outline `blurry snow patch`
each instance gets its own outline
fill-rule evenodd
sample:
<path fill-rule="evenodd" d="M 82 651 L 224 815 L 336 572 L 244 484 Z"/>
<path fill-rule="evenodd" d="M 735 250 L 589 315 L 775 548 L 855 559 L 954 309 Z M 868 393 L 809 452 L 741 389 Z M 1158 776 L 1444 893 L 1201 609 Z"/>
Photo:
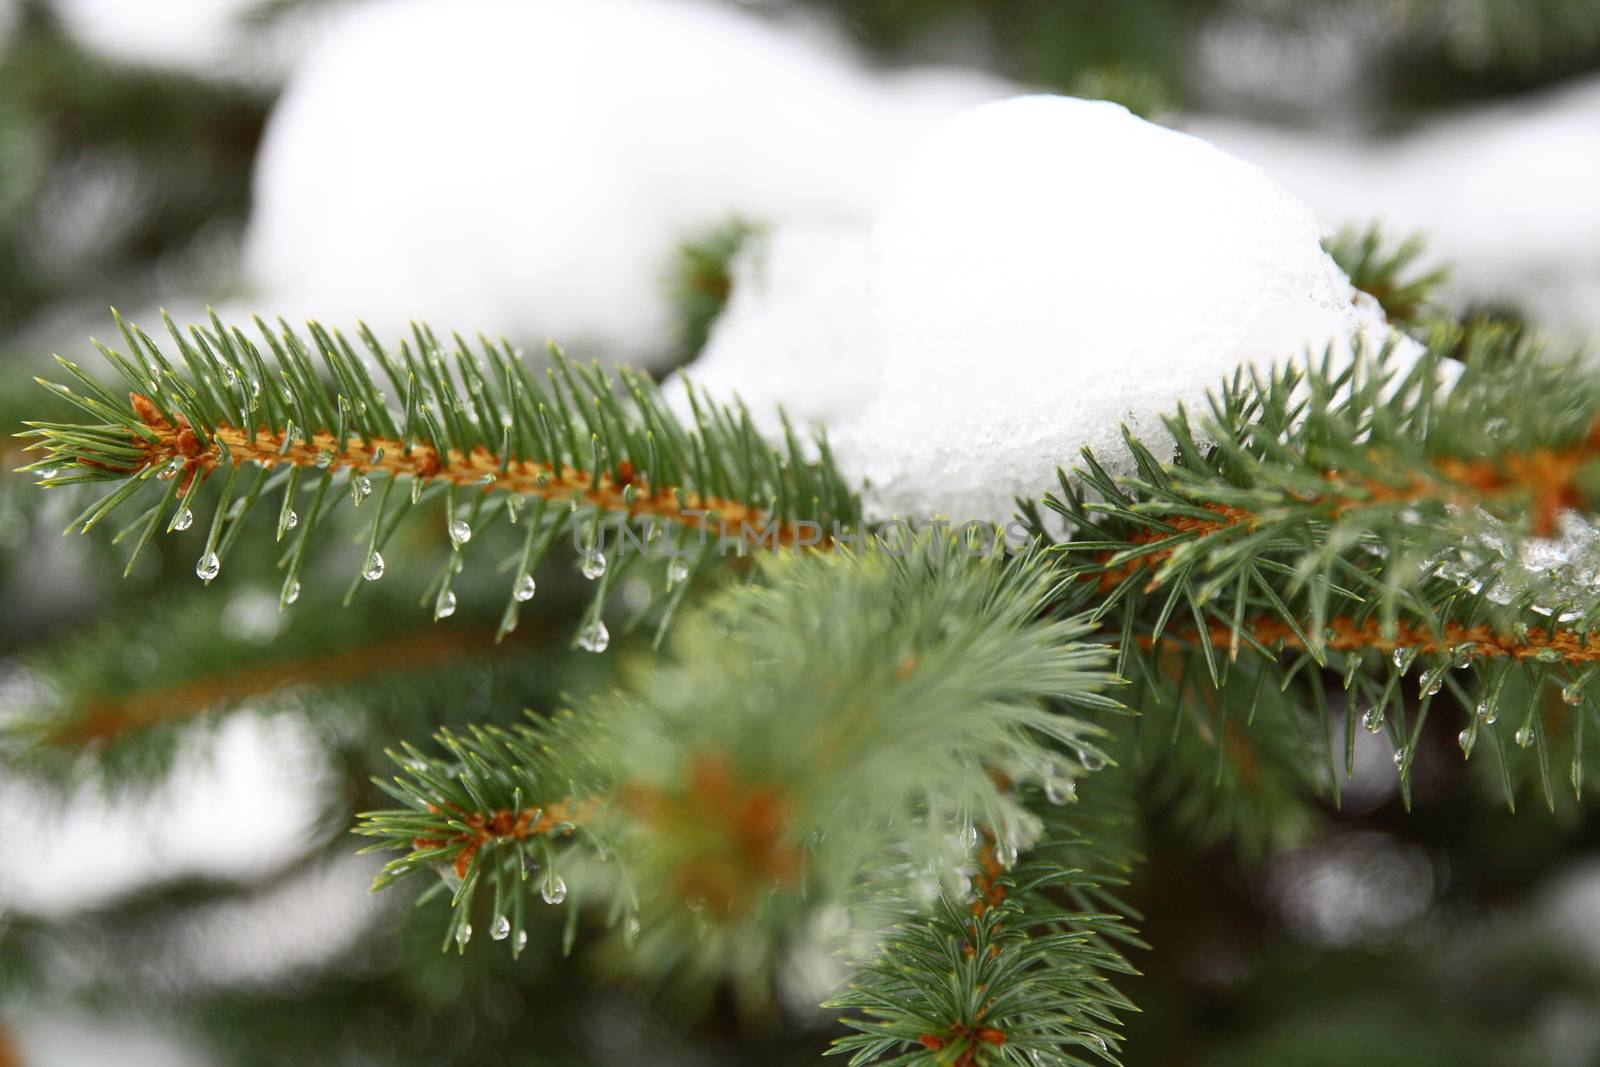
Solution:
<path fill-rule="evenodd" d="M 851 976 L 850 959 L 863 959 L 865 955 L 850 956 L 845 950 L 851 939 L 850 915 L 847 909 L 836 905 L 818 909 L 809 917 L 804 934 L 785 950 L 783 963 L 777 974 L 779 995 L 786 1010 L 796 1019 L 813 1018 L 820 1022 L 823 1016 L 821 1005 L 840 989 Z"/>
<path fill-rule="evenodd" d="M 1360 816 L 1374 811 L 1387 802 L 1399 791 L 1399 776 L 1394 760 L 1394 749 L 1386 736 L 1362 728 L 1355 731 L 1351 775 L 1342 778 L 1340 785 L 1340 813 L 1346 816 Z M 1360 724 L 1370 707 L 1363 705 L 1344 709 L 1343 715 L 1355 714 Z M 1344 736 L 1342 716 L 1334 726 L 1334 736 Z M 1348 694 L 1329 693 L 1330 699 L 1337 695 L 1348 699 Z"/>
<path fill-rule="evenodd" d="M 803 222 L 779 226 L 749 241 L 733 265 L 731 296 L 689 378 L 696 388 L 725 403 L 737 395 L 747 404 L 758 429 L 771 438 L 782 431 L 776 412 L 780 403 L 796 427 L 835 423 L 858 414 L 880 390 L 885 344 L 868 297 L 869 233 L 866 227 Z M 675 408 L 688 410 L 678 377 L 666 387 Z"/>
<path fill-rule="evenodd" d="M 0 51 L 4 50 L 9 43 L 10 36 L 21 10 L 21 0 L 0 0 Z"/>
<path fill-rule="evenodd" d="M 240 711 L 211 729 L 197 729 L 169 775 L 153 790 L 140 796 L 129 790 L 113 796 L 93 781 L 64 796 L 47 786 L 20 781 L 0 782 L 0 808 L 7 816 L 0 824 L 0 907 L 51 917 L 104 904 L 143 885 L 192 875 L 245 881 L 271 871 L 300 854 L 319 831 L 331 775 L 309 725 L 292 715 L 261 716 Z"/>
<path fill-rule="evenodd" d="M 183 1032 L 173 1025 L 153 1026 L 146 1020 L 118 1018 L 103 1011 L 92 1014 L 31 1011 L 24 1016 L 3 1019 L 8 1035 L 24 1067 L 84 1067 L 88 1065 L 115 1064 L 119 1067 L 201 1067 L 214 1061 L 198 1047 L 195 1035 Z"/>
<path fill-rule="evenodd" d="M 1346 832 L 1274 860 L 1268 873 L 1268 892 L 1286 928 L 1302 941 L 1331 948 L 1378 942 L 1402 932 L 1429 910 L 1436 884 L 1433 866 L 1426 852 L 1383 833 Z"/>
<path fill-rule="evenodd" d="M 1347 359 L 1352 336 L 1363 329 L 1376 339 L 1387 332 L 1380 317 L 1357 305 L 1349 282 L 1321 248 L 1315 217 L 1256 168 L 1200 140 L 1138 119 L 1115 104 L 1038 95 L 975 108 L 948 122 L 926 141 L 875 232 L 872 293 L 888 343 L 883 386 L 873 407 L 837 435 L 841 460 L 873 481 L 871 504 L 881 514 L 945 514 L 956 520 L 1006 518 L 1017 495 L 1034 496 L 1053 485 L 1057 464 L 1073 465 L 1084 446 L 1115 463 L 1124 422 L 1158 452 L 1168 439 L 1159 419 L 1183 401 L 1195 410 L 1242 361 L 1279 362 L 1334 343 Z"/>
<path fill-rule="evenodd" d="M 1600 333 L 1600 145 L 1600 80 L 1590 80 L 1557 92 L 1463 113 L 1393 140 L 1329 139 L 1223 119 L 1195 119 L 1185 125 L 1189 130 L 1258 165 L 1317 212 L 1328 227 L 1377 219 L 1394 237 L 1420 231 L 1428 238 L 1431 257 L 1454 268 L 1447 294 L 1457 303 L 1510 304 L 1544 327 L 1576 333 Z"/>
<path fill-rule="evenodd" d="M 239 18 L 260 0 L 161 0 L 157 3 L 130 3 L 126 0 L 54 0 L 53 6 L 69 31 L 86 45 L 110 57 L 132 63 L 177 67 L 206 72 L 218 65 L 233 44 Z"/>
<path fill-rule="evenodd" d="M 279 594 L 262 587 L 242 586 L 230 594 L 220 622 L 222 632 L 231 639 L 259 644 L 268 644 L 287 626 L 287 614 L 279 609 Z"/>
<path fill-rule="evenodd" d="M 1579 951 L 1585 956 L 1591 966 L 1600 972 L 1600 861 L 1591 860 L 1575 867 L 1552 882 L 1542 906 L 1533 909 L 1533 914 L 1543 930 L 1553 941 Z"/>
<path fill-rule="evenodd" d="M 361 944 L 374 921 L 385 911 L 391 899 L 370 892 L 371 881 L 382 865 L 381 860 L 346 854 L 313 867 L 259 894 L 182 912 L 164 943 L 161 964 L 180 974 L 221 985 L 269 985 L 289 980 Z"/>
<path fill-rule="evenodd" d="M 1005 84 L 967 72 L 876 76 L 836 49 L 737 9 L 684 0 L 395 0 L 355 8 L 320 35 L 292 79 L 270 122 L 258 164 L 246 259 L 262 300 L 295 319 L 310 315 L 338 323 L 362 317 L 389 333 L 413 318 L 527 342 L 552 337 L 582 353 L 639 361 L 664 352 L 672 332 L 664 277 L 675 245 L 735 216 L 766 223 L 795 219 L 866 221 L 885 203 L 900 165 L 923 134 L 955 110 L 1011 92 Z"/>
<path fill-rule="evenodd" d="M 306 10 L 287 13 L 261 25 L 251 14 L 263 6 L 263 0 L 52 0 L 51 6 L 71 34 L 89 48 L 113 60 L 135 65 L 177 70 L 215 80 L 267 84 L 281 81 L 295 55 L 304 49 L 315 27 L 323 22 L 334 0 L 302 5 Z"/>

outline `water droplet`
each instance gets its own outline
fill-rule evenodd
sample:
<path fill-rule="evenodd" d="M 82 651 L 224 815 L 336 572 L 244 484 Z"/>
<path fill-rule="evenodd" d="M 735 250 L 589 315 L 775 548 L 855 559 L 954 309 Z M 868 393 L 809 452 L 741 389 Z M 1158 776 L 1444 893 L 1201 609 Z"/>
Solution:
<path fill-rule="evenodd" d="M 294 604 L 298 599 L 301 592 L 301 583 L 297 580 L 291 582 L 286 591 L 284 597 L 285 604 Z"/>
<path fill-rule="evenodd" d="M 1451 663 L 1454 668 L 1461 669 L 1470 666 L 1473 658 L 1473 651 L 1475 647 L 1474 643 L 1469 642 L 1455 646 L 1451 652 Z"/>
<path fill-rule="evenodd" d="M 457 944 L 463 947 L 470 941 L 472 934 L 472 928 L 470 923 L 463 923 L 457 928 L 456 935 Z"/>
<path fill-rule="evenodd" d="M 581 572 L 585 578 L 592 581 L 600 578 L 606 573 L 607 561 L 603 552 L 596 551 L 586 554 L 583 558 L 581 565 Z"/>
<path fill-rule="evenodd" d="M 507 939 L 511 932 L 511 922 L 505 915 L 500 915 L 494 919 L 490 929 L 491 938 L 498 941 Z"/>
<path fill-rule="evenodd" d="M 417 504 L 420 500 L 423 490 L 424 483 L 422 477 L 414 475 L 412 480 L 411 489 L 411 500 L 413 505 Z"/>
<path fill-rule="evenodd" d="M 979 833 L 975 825 L 968 823 L 961 828 L 961 837 L 964 848 L 971 849 L 977 845 L 979 837 Z"/>
<path fill-rule="evenodd" d="M 1405 764 L 1407 756 L 1407 751 L 1404 747 L 1396 750 L 1393 755 L 1393 762 L 1397 769 L 1403 768 Z"/>
<path fill-rule="evenodd" d="M 286 529 L 294 529 L 298 524 L 298 516 L 296 510 L 290 509 L 286 517 L 285 525 Z"/>
<path fill-rule="evenodd" d="M 493 473 L 487 473 L 478 478 L 478 483 L 485 486 L 492 486 L 497 480 L 497 475 Z"/>
<path fill-rule="evenodd" d="M 1075 781 L 1069 778 L 1052 777 L 1045 780 L 1044 789 L 1046 798 L 1050 803 L 1060 806 L 1077 800 L 1077 789 Z"/>
<path fill-rule="evenodd" d="M 1404 669 L 1407 663 L 1408 655 L 1408 650 L 1402 647 L 1396 647 L 1392 654 L 1392 663 L 1397 668 Z"/>
<path fill-rule="evenodd" d="M 441 595 L 436 604 L 436 618 L 444 618 L 453 615 L 457 609 L 457 598 L 455 593 L 447 590 Z"/>
<path fill-rule="evenodd" d="M 669 588 L 685 581 L 689 574 L 689 566 L 687 560 L 681 557 L 674 557 L 667 567 L 667 579 Z"/>
<path fill-rule="evenodd" d="M 1473 740 L 1471 729 L 1462 729 L 1458 735 L 1458 742 L 1464 753 L 1470 753 Z"/>
<path fill-rule="evenodd" d="M 1363 720 L 1363 724 L 1366 730 L 1371 733 L 1378 733 L 1383 729 L 1384 719 L 1377 708 L 1371 708 L 1364 713 Z"/>
<path fill-rule="evenodd" d="M 1423 674 L 1419 681 L 1419 695 L 1424 698 L 1434 696 L 1441 690 L 1443 682 L 1442 675 L 1437 671 L 1431 670 Z"/>
<path fill-rule="evenodd" d="M 216 553 L 210 551 L 200 558 L 196 566 L 196 575 L 203 580 L 208 581 L 215 579 L 220 571 L 220 561 Z"/>
<path fill-rule="evenodd" d="M 1584 696 L 1583 688 L 1581 683 L 1574 683 L 1561 690 L 1561 698 L 1564 703 L 1570 706 L 1577 706 L 1583 702 Z"/>
<path fill-rule="evenodd" d="M 315 466 L 319 469 L 327 469 L 331 464 L 333 456 L 330 450 L 324 449 L 319 449 L 315 456 Z"/>
<path fill-rule="evenodd" d="M 176 531 L 182 531 L 186 530 L 192 526 L 194 520 L 194 516 L 192 512 L 188 507 L 181 509 L 173 521 L 172 529 Z"/>
<path fill-rule="evenodd" d="M 520 930 L 516 932 L 515 943 L 515 948 L 518 953 L 527 945 L 528 935 L 525 930 Z"/>
<path fill-rule="evenodd" d="M 460 519 L 456 519 L 449 523 L 448 532 L 452 544 L 458 547 L 470 541 L 472 536 L 472 529 L 467 521 Z"/>
<path fill-rule="evenodd" d="M 183 459 L 174 457 L 167 465 L 160 476 L 163 479 L 170 479 L 174 477 L 183 470 L 184 464 Z"/>
<path fill-rule="evenodd" d="M 608 629 L 603 621 L 597 620 L 592 624 L 585 628 L 580 634 L 577 641 L 579 647 L 589 652 L 598 653 L 604 652 L 609 645 L 610 637 Z"/>
<path fill-rule="evenodd" d="M 549 904 L 561 904 L 567 897 L 567 885 L 559 875 L 551 875 L 545 882 L 541 888 L 542 899 Z"/>
<path fill-rule="evenodd" d="M 371 456 L 372 463 L 376 464 L 381 463 L 385 456 L 385 450 L 382 445 L 374 446 Z"/>
<path fill-rule="evenodd" d="M 357 505 L 366 497 L 372 493 L 372 487 L 370 479 L 365 475 L 357 474 L 351 481 L 353 499 Z"/>
<path fill-rule="evenodd" d="M 1494 725 L 1497 721 L 1497 709 L 1486 700 L 1480 703 L 1475 711 L 1480 721 L 1486 725 Z"/>
<path fill-rule="evenodd" d="M 534 578 L 530 575 L 524 575 L 519 579 L 514 592 L 515 599 L 520 602 L 527 602 L 535 596 L 537 588 Z"/>
<path fill-rule="evenodd" d="M 995 847 L 995 856 L 1003 866 L 1009 868 L 1016 864 L 1018 857 L 1018 848 L 1014 841 L 1007 839 L 997 843 Z"/>
<path fill-rule="evenodd" d="M 1079 759 L 1085 771 L 1094 772 L 1101 770 L 1106 766 L 1106 759 L 1099 754 L 1087 749 L 1080 749 L 1078 753 Z"/>
<path fill-rule="evenodd" d="M 640 934 L 642 929 L 640 921 L 636 916 L 629 919 L 626 929 L 626 937 L 627 943 L 631 946 L 636 940 Z"/>
<path fill-rule="evenodd" d="M 1518 729 L 1514 735 L 1515 742 L 1519 747 L 1528 748 L 1533 745 L 1535 737 L 1531 723 L 1526 723 Z"/>
<path fill-rule="evenodd" d="M 385 565 L 383 558 L 379 552 L 374 551 L 371 555 L 361 576 L 368 581 L 376 581 L 384 575 Z"/>

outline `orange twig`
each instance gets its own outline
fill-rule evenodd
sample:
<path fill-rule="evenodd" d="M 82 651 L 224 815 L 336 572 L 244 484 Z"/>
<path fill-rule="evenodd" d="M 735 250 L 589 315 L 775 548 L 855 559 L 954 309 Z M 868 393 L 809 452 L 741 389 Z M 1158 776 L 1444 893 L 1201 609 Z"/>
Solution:
<path fill-rule="evenodd" d="M 677 876 L 678 888 L 685 900 L 703 901 L 717 912 L 733 912 L 750 905 L 766 888 L 795 881 L 801 874 L 804 854 L 791 836 L 790 800 L 776 784 L 740 780 L 722 756 L 705 752 L 691 761 L 685 786 L 670 791 L 654 786 L 635 785 L 624 791 L 629 812 L 650 826 L 654 838 L 681 846 L 687 853 Z"/>
<path fill-rule="evenodd" d="M 459 812 L 470 829 L 442 839 L 420 837 L 413 839 L 413 848 L 420 851 L 460 845 L 452 865 L 458 877 L 465 876 L 478 850 L 490 842 L 503 839 L 522 840 L 544 834 L 553 835 L 557 830 L 568 835 L 576 825 L 587 816 L 591 806 L 565 799 L 543 807 L 524 808 L 516 813 L 506 808 L 487 813 Z M 439 810 L 430 806 L 430 810 L 438 814 Z"/>
<path fill-rule="evenodd" d="M 1600 419 L 1581 443 L 1559 449 L 1543 448 L 1524 454 L 1509 454 L 1496 460 L 1445 458 L 1434 463 L 1436 477 L 1415 476 L 1405 485 L 1397 486 L 1366 477 L 1347 476 L 1338 471 L 1327 471 L 1325 477 L 1338 493 L 1302 500 L 1307 506 L 1327 506 L 1331 518 L 1367 506 L 1435 501 L 1471 506 L 1486 498 L 1524 492 L 1530 497 L 1530 529 L 1536 537 L 1552 534 L 1558 513 L 1583 504 L 1576 478 L 1584 465 L 1600 456 Z M 1158 544 L 1188 534 L 1205 534 L 1237 526 L 1254 528 L 1260 517 L 1245 509 L 1208 503 L 1203 507 L 1218 514 L 1215 520 L 1180 515 L 1162 520 L 1177 532 L 1147 531 L 1133 537 L 1136 544 Z M 1122 582 L 1170 557 L 1175 547 L 1159 549 L 1093 576 L 1107 593 Z"/>
<path fill-rule="evenodd" d="M 469 452 L 450 450 L 442 455 L 432 446 L 375 438 L 370 449 L 358 455 L 328 432 L 314 433 L 311 445 L 295 438 L 285 447 L 285 433 L 261 426 L 253 435 L 223 424 L 216 427 L 210 447 L 203 447 L 190 425 L 180 417 L 177 426 L 167 421 L 145 396 L 129 394 L 136 413 L 160 437 L 158 442 L 133 439 L 145 454 L 147 464 L 163 465 L 180 459 L 185 482 L 199 474 L 207 474 L 223 462 L 218 442 L 225 446 L 235 467 L 251 461 L 269 467 L 282 464 L 359 473 L 375 472 L 454 482 L 458 486 L 566 501 L 575 498 L 607 512 L 654 517 L 701 530 L 742 529 L 744 523 L 759 532 L 766 529 L 767 514 L 736 500 L 685 493 L 681 504 L 677 487 L 645 484 L 626 459 L 619 464 L 617 474 L 587 472 L 566 464 L 558 474 L 553 466 L 530 460 L 505 461 L 480 445 Z M 816 532 L 792 523 L 778 526 L 776 533 L 779 544 L 816 543 Z"/>
<path fill-rule="evenodd" d="M 1425 654 L 1438 653 L 1466 654 L 1478 658 L 1510 657 L 1519 660 L 1548 658 L 1553 651 L 1562 663 L 1600 662 L 1600 635 L 1581 636 L 1570 630 L 1548 632 L 1535 626 L 1521 636 L 1501 635 L 1485 624 L 1470 627 L 1448 622 L 1439 633 L 1405 622 L 1397 622 L 1393 634 L 1384 634 L 1380 620 L 1372 619 L 1361 622 L 1341 617 L 1330 620 L 1325 646 L 1336 651 L 1413 649 Z M 1240 628 L 1268 647 L 1280 642 L 1287 648 L 1304 648 L 1304 644 L 1286 622 L 1276 618 L 1247 619 Z M 1233 642 L 1233 628 L 1218 622 L 1209 628 L 1206 639 L 1215 647 L 1230 647 Z M 1195 633 L 1182 631 L 1161 637 L 1162 642 L 1194 644 Z M 1155 643 L 1151 638 L 1141 638 L 1141 646 L 1148 649 Z"/>
<path fill-rule="evenodd" d="M 490 629 L 447 630 L 431 625 L 424 629 L 324 655 L 283 661 L 203 676 L 177 686 L 136 692 L 121 696 L 96 696 L 87 700 L 82 716 L 53 736 L 56 743 L 83 745 L 105 743 L 122 735 L 163 722 L 186 719 L 229 704 L 298 687 L 332 686 L 358 682 L 382 674 L 431 669 L 454 661 L 496 652 Z M 523 641 L 539 636 L 536 627 L 520 635 Z"/>

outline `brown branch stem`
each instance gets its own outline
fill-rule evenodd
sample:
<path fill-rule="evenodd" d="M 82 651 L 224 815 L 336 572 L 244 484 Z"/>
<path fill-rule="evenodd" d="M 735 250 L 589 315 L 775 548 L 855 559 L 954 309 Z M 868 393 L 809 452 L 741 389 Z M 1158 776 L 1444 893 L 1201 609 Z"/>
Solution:
<path fill-rule="evenodd" d="M 1381 620 L 1371 619 L 1360 622 L 1341 617 L 1330 620 L 1324 646 L 1335 651 L 1375 651 L 1414 650 L 1424 654 L 1464 654 L 1475 658 L 1552 659 L 1568 663 L 1600 662 L 1600 635 L 1581 636 L 1570 630 L 1547 631 L 1536 626 L 1517 636 L 1499 633 L 1486 625 L 1467 626 L 1449 622 L 1438 632 L 1405 622 L 1397 622 L 1392 633 L 1384 633 Z M 1268 647 L 1281 643 L 1286 648 L 1304 648 L 1304 642 L 1286 622 L 1277 618 L 1246 619 L 1240 630 Z M 1211 626 L 1205 638 L 1216 648 L 1234 648 L 1234 630 L 1229 624 L 1217 623 Z M 1196 644 L 1194 631 L 1181 631 L 1161 637 L 1160 643 Z M 1147 637 L 1139 640 L 1141 647 L 1150 648 L 1158 642 Z"/>
<path fill-rule="evenodd" d="M 148 399 L 134 392 L 129 395 L 138 416 L 159 436 L 159 441 L 133 440 L 145 453 L 146 464 L 165 465 L 181 460 L 185 480 L 208 474 L 223 463 L 223 445 L 233 466 L 253 462 L 268 467 L 284 465 L 367 474 L 375 473 L 447 482 L 484 492 L 500 491 L 563 502 L 575 499 L 606 512 L 651 517 L 707 531 L 743 530 L 747 525 L 760 534 L 770 520 L 764 511 L 739 501 L 684 491 L 677 487 L 647 483 L 626 459 L 619 463 L 617 473 L 595 473 L 564 464 L 558 472 L 552 464 L 500 457 L 481 445 L 468 452 L 453 449 L 442 453 L 431 445 L 375 438 L 358 453 L 327 430 L 313 434 L 310 442 L 264 426 L 252 433 L 225 425 L 216 426 L 208 448 L 182 418 L 176 426 L 166 420 Z M 779 545 L 818 544 L 819 531 L 790 523 L 777 525 L 776 535 Z"/>
<path fill-rule="evenodd" d="M 1366 507 L 1404 503 L 1443 502 L 1471 508 L 1493 498 L 1525 492 L 1530 499 L 1530 529 L 1535 536 L 1550 536 L 1561 510 L 1582 506 L 1578 475 L 1583 466 L 1600 456 L 1600 424 L 1599 420 L 1581 442 L 1561 449 L 1546 448 L 1489 459 L 1444 458 L 1435 462 L 1432 475 L 1415 475 L 1404 485 L 1399 486 L 1362 476 L 1350 476 L 1333 469 L 1323 474 L 1335 492 L 1298 501 L 1306 506 L 1327 508 L 1330 519 Z M 1157 545 L 1193 534 L 1202 536 L 1233 527 L 1255 528 L 1261 517 L 1246 509 L 1207 502 L 1201 506 L 1217 514 L 1216 520 L 1185 515 L 1160 520 L 1174 532 L 1147 531 L 1135 536 L 1134 543 Z M 1171 555 L 1176 547 L 1160 548 L 1090 577 L 1107 593 L 1124 581 L 1151 568 Z"/>
<path fill-rule="evenodd" d="M 323 687 L 349 684 L 392 673 L 432 669 L 505 648 L 492 643 L 492 629 L 444 630 L 431 624 L 420 630 L 321 655 L 233 669 L 196 678 L 179 685 L 87 699 L 81 716 L 52 735 L 54 743 L 76 745 L 103 744 L 131 732 L 163 723 L 191 718 L 223 706 L 300 687 Z M 540 636 L 536 627 L 520 634 L 522 643 Z"/>

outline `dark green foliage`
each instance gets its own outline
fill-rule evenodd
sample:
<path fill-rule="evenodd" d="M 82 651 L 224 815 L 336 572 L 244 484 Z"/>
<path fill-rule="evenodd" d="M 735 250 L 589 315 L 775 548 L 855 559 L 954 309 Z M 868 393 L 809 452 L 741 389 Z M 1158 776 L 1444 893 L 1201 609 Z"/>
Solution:
<path fill-rule="evenodd" d="M 21 0 L 15 25 L 0 55 L 0 323 L 1 339 L 50 302 L 83 297 L 114 286 L 127 297 L 149 283 L 130 275 L 183 248 L 208 226 L 241 220 L 247 203 L 250 171 L 269 101 L 260 91 L 179 74 L 117 64 L 74 42 L 44 0 Z M 48 199 L 82 186 L 88 174 L 118 183 L 125 197 L 116 219 L 81 250 L 63 251 L 54 230 L 65 207 Z"/>
<path fill-rule="evenodd" d="M 564 657 L 564 636 L 542 623 L 526 626 L 501 647 L 494 644 L 495 612 L 467 609 L 441 626 L 415 616 L 411 597 L 398 589 L 376 591 L 371 612 L 340 611 L 337 590 L 325 584 L 308 592 L 293 615 L 281 614 L 273 588 L 241 578 L 228 592 L 171 593 L 139 605 L 160 627 L 130 634 L 127 617 L 104 619 L 18 657 L 32 683 L 28 696 L 15 702 L 0 747 L 19 766 L 61 777 L 81 770 L 84 751 L 94 752 L 96 769 L 108 782 L 139 784 L 165 769 L 193 722 L 211 723 L 238 707 L 301 712 L 351 744 L 379 753 L 397 734 L 415 736 L 448 721 L 472 720 L 493 713 L 504 694 L 557 696 L 554 679 L 576 684 L 593 660 Z M 572 613 L 581 612 L 587 591 L 560 588 L 542 593 Z"/>
<path fill-rule="evenodd" d="M 1187 93 L 1184 61 L 1193 36 L 1207 14 L 1226 7 L 1222 0 L 1132 0 L 1117 4 L 1066 4 L 1050 0 L 998 0 L 978 6 L 950 0 L 806 0 L 809 5 L 829 8 L 862 39 L 874 47 L 897 54 L 916 51 L 917 47 L 944 34 L 982 42 L 1007 59 L 1006 73 L 1026 83 L 1087 95 L 1102 92 L 1140 112 L 1161 107 Z"/>

